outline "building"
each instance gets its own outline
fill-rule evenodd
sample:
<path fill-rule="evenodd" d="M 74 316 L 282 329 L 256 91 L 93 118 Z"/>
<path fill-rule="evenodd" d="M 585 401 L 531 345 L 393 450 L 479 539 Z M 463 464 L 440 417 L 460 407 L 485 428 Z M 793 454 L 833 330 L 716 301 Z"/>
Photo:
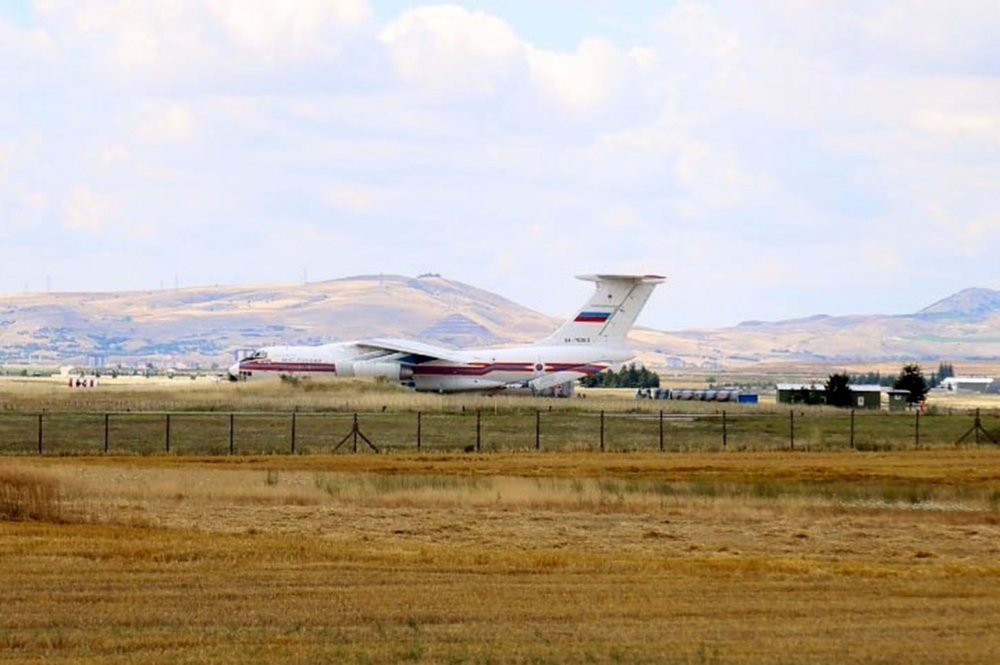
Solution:
<path fill-rule="evenodd" d="M 991 377 L 959 376 L 946 378 L 941 382 L 940 387 L 950 391 L 984 392 L 997 392 L 998 388 L 998 383 Z"/>
<path fill-rule="evenodd" d="M 896 389 L 889 389 L 884 391 L 888 397 L 889 411 L 896 411 L 905 410 L 908 405 L 908 398 L 910 394 L 908 390 Z"/>
<path fill-rule="evenodd" d="M 821 383 L 802 384 L 800 383 L 778 383 L 776 387 L 776 402 L 791 404 L 797 403 L 804 404 L 825 404 L 825 385 Z"/>
<path fill-rule="evenodd" d="M 849 386 L 852 398 L 852 408 L 877 410 L 882 408 L 882 392 L 888 393 L 889 410 L 895 410 L 905 408 L 908 391 L 902 390 L 892 390 L 876 384 L 858 384 Z M 826 391 L 825 384 L 818 383 L 806 384 L 780 383 L 776 387 L 776 401 L 779 403 L 817 405 L 826 403 Z"/>
<path fill-rule="evenodd" d="M 881 399 L 884 388 L 880 385 L 876 384 L 868 384 L 864 385 L 849 385 L 852 397 L 852 407 L 860 409 L 871 409 L 876 410 L 881 409 Z"/>

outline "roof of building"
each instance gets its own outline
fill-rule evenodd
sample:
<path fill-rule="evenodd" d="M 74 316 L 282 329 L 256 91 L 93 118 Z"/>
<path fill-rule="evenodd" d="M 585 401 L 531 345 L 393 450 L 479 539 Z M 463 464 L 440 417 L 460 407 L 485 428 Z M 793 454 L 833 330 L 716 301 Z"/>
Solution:
<path fill-rule="evenodd" d="M 942 385 L 947 384 L 957 384 L 961 383 L 976 384 L 991 384 L 995 379 L 988 377 L 968 377 L 956 376 L 954 377 L 947 377 L 942 381 Z"/>
<path fill-rule="evenodd" d="M 886 388 L 878 384 L 851 384 L 847 387 L 853 392 L 883 392 L 887 390 Z"/>

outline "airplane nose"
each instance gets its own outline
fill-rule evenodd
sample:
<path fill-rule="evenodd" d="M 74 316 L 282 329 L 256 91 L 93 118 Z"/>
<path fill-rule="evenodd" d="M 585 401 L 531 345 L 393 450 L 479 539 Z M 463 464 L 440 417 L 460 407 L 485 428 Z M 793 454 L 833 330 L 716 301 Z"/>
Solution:
<path fill-rule="evenodd" d="M 229 381 L 233 381 L 234 382 L 239 380 L 240 372 L 240 363 L 236 362 L 228 368 L 227 372 Z"/>

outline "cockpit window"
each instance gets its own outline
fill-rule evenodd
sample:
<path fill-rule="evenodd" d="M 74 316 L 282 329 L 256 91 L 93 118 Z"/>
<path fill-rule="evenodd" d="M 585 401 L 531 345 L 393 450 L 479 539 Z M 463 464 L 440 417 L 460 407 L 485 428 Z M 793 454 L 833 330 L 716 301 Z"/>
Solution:
<path fill-rule="evenodd" d="M 253 353 L 247 357 L 248 360 L 267 359 L 267 352 L 263 350 L 258 350 Z"/>

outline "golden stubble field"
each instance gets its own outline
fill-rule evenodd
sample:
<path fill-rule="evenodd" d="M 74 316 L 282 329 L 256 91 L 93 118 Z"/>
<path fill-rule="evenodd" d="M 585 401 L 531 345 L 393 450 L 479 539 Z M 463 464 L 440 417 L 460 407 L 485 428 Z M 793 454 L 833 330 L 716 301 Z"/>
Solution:
<path fill-rule="evenodd" d="M 169 457 L 0 459 L 0 505 L 9 507 L 0 524 L 0 659 L 15 662 L 367 662 L 490 663 L 524 662 L 773 663 L 992 663 L 1000 658 L 1000 451 L 966 450 L 893 453 L 564 453 L 468 455 L 380 455 L 231 458 Z M 34 519 L 14 521 L 9 506 L 19 500 L 38 508 Z"/>

